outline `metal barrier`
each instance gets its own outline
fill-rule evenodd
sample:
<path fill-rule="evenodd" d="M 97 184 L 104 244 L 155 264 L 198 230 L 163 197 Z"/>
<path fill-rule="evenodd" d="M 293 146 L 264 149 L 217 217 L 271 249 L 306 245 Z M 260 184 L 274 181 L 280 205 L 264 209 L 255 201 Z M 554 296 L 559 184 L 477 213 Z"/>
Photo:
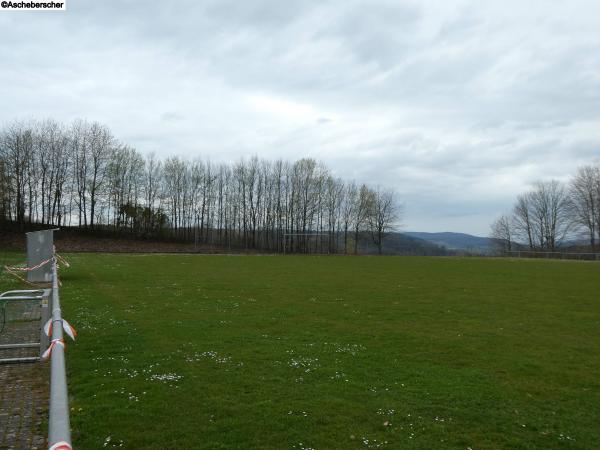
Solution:
<path fill-rule="evenodd" d="M 40 355 L 35 357 L 6 358 L 0 359 L 0 363 L 12 363 L 35 362 L 41 360 L 50 359 L 50 394 L 48 440 L 48 450 L 72 450 L 65 359 L 65 350 L 64 333 L 75 339 L 76 332 L 67 321 L 62 318 L 59 293 L 59 284 L 57 272 L 57 261 L 67 264 L 59 255 L 55 254 L 43 264 L 51 263 L 51 271 L 52 285 L 51 289 L 16 290 L 6 292 L 0 295 L 0 307 L 8 302 L 40 301 L 41 310 L 40 317 L 40 342 L 22 343 L 13 343 L 0 345 L 0 349 L 11 349 L 34 348 L 39 347 Z M 18 269 L 25 271 L 29 269 Z"/>
<path fill-rule="evenodd" d="M 64 349 L 63 322 L 60 304 L 57 272 L 56 257 L 54 257 L 52 263 L 52 295 L 51 342 L 46 352 L 51 361 L 50 394 L 49 428 L 48 443 L 50 450 L 72 450 L 71 442 L 70 423 Z M 68 330 L 72 328 L 67 324 Z"/>
<path fill-rule="evenodd" d="M 6 309 L 8 304 L 19 304 L 29 301 L 33 301 L 40 302 L 40 323 L 41 321 L 39 342 L 34 342 L 8 343 L 0 345 L 0 350 L 11 350 L 29 348 L 39 348 L 39 356 L 34 356 L 7 358 L 1 358 L 0 363 L 15 363 L 38 362 L 48 346 L 48 339 L 43 330 L 43 324 L 48 320 L 50 316 L 48 304 L 51 293 L 50 289 L 38 289 L 36 290 L 14 290 L 5 292 L 0 295 L 0 307 L 2 315 L 0 325 L 0 330 L 3 329 L 6 323 Z"/>

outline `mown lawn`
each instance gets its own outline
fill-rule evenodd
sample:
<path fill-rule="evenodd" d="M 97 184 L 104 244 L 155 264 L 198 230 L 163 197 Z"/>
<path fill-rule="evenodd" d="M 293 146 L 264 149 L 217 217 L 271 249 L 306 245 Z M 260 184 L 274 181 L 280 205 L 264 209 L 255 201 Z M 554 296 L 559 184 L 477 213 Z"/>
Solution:
<path fill-rule="evenodd" d="M 75 448 L 178 449 L 350 449 L 354 448 L 437 449 L 600 448 L 600 263 L 452 258 L 141 255 L 82 254 L 68 255 L 73 267 L 62 272 L 64 316 L 79 330 L 78 340 L 66 348 Z"/>

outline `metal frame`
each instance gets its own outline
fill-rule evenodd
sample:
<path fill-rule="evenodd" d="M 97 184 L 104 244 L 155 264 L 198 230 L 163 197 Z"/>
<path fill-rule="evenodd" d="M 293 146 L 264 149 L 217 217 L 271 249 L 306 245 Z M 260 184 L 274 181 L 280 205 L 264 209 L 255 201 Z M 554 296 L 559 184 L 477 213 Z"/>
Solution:
<path fill-rule="evenodd" d="M 50 289 L 38 289 L 36 290 L 12 290 L 0 294 L 0 303 L 4 303 L 1 307 L 5 307 L 6 303 L 31 300 L 40 300 L 42 305 L 40 317 L 40 342 L 34 343 L 12 343 L 0 345 L 0 350 L 16 349 L 21 348 L 39 348 L 40 352 L 38 357 L 27 357 L 5 358 L 0 358 L 0 364 L 13 363 L 38 362 L 41 356 L 48 346 L 48 340 L 43 330 L 43 324 L 48 320 L 49 316 L 48 300 L 50 295 Z M 43 306 L 45 302 L 46 307 Z"/>

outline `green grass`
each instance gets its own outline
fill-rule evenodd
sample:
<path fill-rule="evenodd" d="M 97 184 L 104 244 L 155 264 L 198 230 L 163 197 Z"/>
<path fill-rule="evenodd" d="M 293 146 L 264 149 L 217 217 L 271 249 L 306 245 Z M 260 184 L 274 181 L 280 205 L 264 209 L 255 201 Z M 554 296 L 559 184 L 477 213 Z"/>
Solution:
<path fill-rule="evenodd" d="M 505 449 L 600 448 L 600 263 L 458 258 L 207 256 L 71 254 L 72 267 L 64 271 L 62 294 L 64 315 L 79 331 L 78 340 L 66 348 L 75 448 L 88 449 L 120 447 L 130 449 L 294 449 L 410 448 Z"/>

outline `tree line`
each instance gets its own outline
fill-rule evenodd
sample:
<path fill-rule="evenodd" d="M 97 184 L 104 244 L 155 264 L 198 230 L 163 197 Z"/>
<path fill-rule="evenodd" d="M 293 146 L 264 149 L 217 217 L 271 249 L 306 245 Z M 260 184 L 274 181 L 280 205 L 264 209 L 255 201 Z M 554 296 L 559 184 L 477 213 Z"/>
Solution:
<path fill-rule="evenodd" d="M 592 252 L 597 251 L 600 240 L 600 164 L 581 166 L 566 184 L 556 180 L 540 181 L 533 184 L 532 189 L 518 196 L 511 212 L 501 216 L 491 224 L 491 236 L 506 250 L 511 250 L 517 246 L 537 251 L 554 251 L 568 239 L 584 235 Z"/>
<path fill-rule="evenodd" d="M 133 234 L 140 237 L 177 239 L 204 244 L 271 251 L 357 253 L 359 238 L 368 235 L 381 254 L 384 236 L 399 222 L 400 210 L 394 191 L 345 181 L 335 176 L 321 163 L 307 157 L 294 162 L 280 160 L 270 161 L 254 157 L 230 163 L 215 164 L 201 158 L 189 159 L 175 156 L 162 159 L 153 154 L 145 155 L 116 139 L 106 125 L 80 120 L 67 124 L 49 120 L 16 121 L 0 129 L 0 220 L 15 222 L 22 229 L 29 224 L 78 227 L 92 232 L 109 231 Z"/>

